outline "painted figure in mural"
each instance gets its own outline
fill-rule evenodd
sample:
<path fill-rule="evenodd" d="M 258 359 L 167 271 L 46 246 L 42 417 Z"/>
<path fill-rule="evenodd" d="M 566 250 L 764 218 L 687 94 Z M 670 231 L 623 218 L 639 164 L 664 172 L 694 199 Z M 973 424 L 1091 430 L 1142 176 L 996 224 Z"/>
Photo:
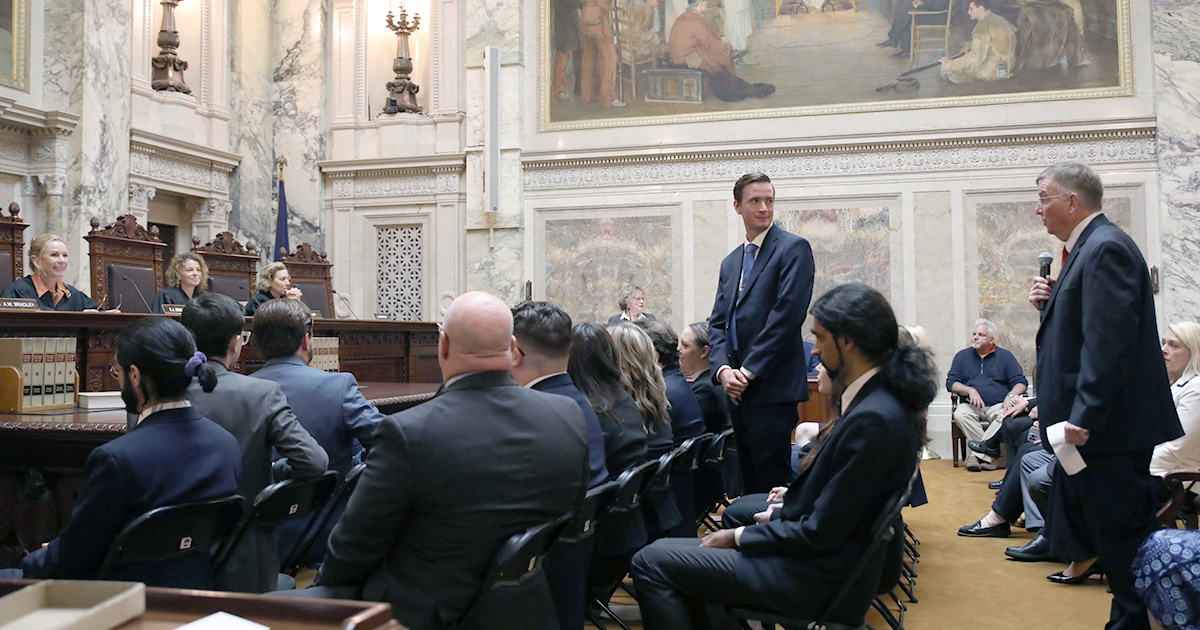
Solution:
<path fill-rule="evenodd" d="M 617 77 L 616 56 L 611 19 L 612 9 L 612 0 L 583 0 L 579 23 L 583 49 L 582 62 L 582 87 L 581 98 L 583 102 L 598 102 L 605 107 L 622 107 L 626 104 L 616 98 L 616 85 Z"/>
<path fill-rule="evenodd" d="M 1067 64 L 1076 65 L 1083 61 L 1083 44 L 1072 8 L 1058 0 L 1027 0 L 1019 14 L 1016 27 L 1017 37 L 1015 72 L 1057 66 L 1065 59 Z"/>
<path fill-rule="evenodd" d="M 667 50 L 666 44 L 654 29 L 655 14 L 661 0 L 618 0 L 617 12 L 620 23 L 620 46 L 624 61 L 636 63 L 656 59 L 666 54 Z"/>
<path fill-rule="evenodd" d="M 969 45 L 962 56 L 951 59 L 948 55 L 939 60 L 942 65 L 941 76 L 954 83 L 962 83 L 978 81 L 997 81 L 1009 78 L 1015 63 L 1016 36 L 1014 26 L 1002 17 L 991 12 L 988 7 L 987 0 L 971 0 L 968 6 L 968 15 L 977 22 Z"/>
<path fill-rule="evenodd" d="M 875 45 L 882 47 L 895 47 L 900 49 L 892 56 L 898 58 L 908 57 L 910 53 L 911 28 L 913 17 L 910 12 L 917 11 L 944 11 L 948 8 L 949 0 L 903 0 L 895 3 L 891 20 L 891 27 L 888 34 L 888 39 Z M 918 16 L 918 25 L 934 18 L 941 19 L 941 16 Z"/>
<path fill-rule="evenodd" d="M 553 75 L 553 88 L 555 97 L 561 100 L 570 100 L 572 93 L 566 89 L 566 78 L 568 63 L 574 58 L 573 68 L 575 79 L 574 94 L 578 95 L 581 89 L 580 72 L 580 57 L 581 53 L 580 22 L 579 17 L 582 0 L 554 0 L 553 5 L 554 16 L 553 31 L 555 53 Z"/>
<path fill-rule="evenodd" d="M 670 63 L 702 70 L 708 74 L 706 83 L 717 98 L 723 101 L 738 101 L 748 97 L 763 98 L 775 92 L 775 86 L 768 83 L 749 83 L 738 77 L 732 56 L 733 47 L 723 36 L 713 31 L 705 20 L 703 13 L 707 8 L 707 0 L 693 0 L 689 5 L 689 9 L 679 16 L 673 25 L 668 39 Z"/>

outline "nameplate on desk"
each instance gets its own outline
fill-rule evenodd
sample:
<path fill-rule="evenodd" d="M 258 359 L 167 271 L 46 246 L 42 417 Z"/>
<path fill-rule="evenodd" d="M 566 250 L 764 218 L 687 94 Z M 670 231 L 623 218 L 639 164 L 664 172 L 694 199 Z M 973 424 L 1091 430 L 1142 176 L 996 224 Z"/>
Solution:
<path fill-rule="evenodd" d="M 184 305 L 179 305 L 163 304 L 163 310 L 165 314 L 177 315 L 181 314 L 184 309 Z"/>
<path fill-rule="evenodd" d="M 38 300 L 30 298 L 0 298 L 0 310 L 7 311 L 34 311 L 39 310 Z"/>

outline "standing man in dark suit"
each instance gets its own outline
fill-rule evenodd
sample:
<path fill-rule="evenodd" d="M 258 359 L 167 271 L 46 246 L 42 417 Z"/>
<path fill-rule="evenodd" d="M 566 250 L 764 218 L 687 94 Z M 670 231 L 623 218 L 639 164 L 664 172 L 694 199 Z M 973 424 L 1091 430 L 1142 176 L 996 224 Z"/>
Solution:
<path fill-rule="evenodd" d="M 1061 548 L 1060 530 L 1086 544 L 1099 555 L 1114 595 L 1108 630 L 1149 629 L 1146 607 L 1135 591 L 1131 562 L 1140 544 L 1156 528 L 1155 481 L 1148 468 L 1154 446 L 1183 434 L 1173 403 L 1161 353 L 1151 284 L 1145 260 L 1133 240 L 1100 212 L 1104 187 L 1097 173 L 1081 163 L 1060 163 L 1045 170 L 1038 178 L 1038 211 L 1049 233 L 1064 242 L 1064 262 L 1057 280 L 1035 277 L 1028 299 L 1043 311 L 1037 338 L 1037 389 L 1042 444 L 1049 445 L 1048 429 L 1065 421 L 1065 443 L 1076 446 L 1087 467 L 1072 475 L 1064 472 L 1062 460 L 1053 473 L 1053 514 L 1065 527 L 1055 527 L 1050 539 L 1056 550 Z"/>
<path fill-rule="evenodd" d="M 773 225 L 774 189 L 767 175 L 757 172 L 744 175 L 734 185 L 734 209 L 743 219 L 747 240 L 721 262 L 718 288 L 710 320 L 711 364 L 717 368 L 713 379 L 722 386 L 733 404 L 730 409 L 747 493 L 766 492 L 774 487 L 786 485 L 790 479 L 790 435 L 798 420 L 797 403 L 808 400 L 806 358 L 801 330 L 812 294 L 815 269 L 812 252 L 808 241 Z"/>
<path fill-rule="evenodd" d="M 239 493 L 251 502 L 272 480 L 272 450 L 285 457 L 294 477 L 304 479 L 320 476 L 327 470 L 328 456 L 295 417 L 278 384 L 229 371 L 239 360 L 243 339 L 241 333 L 244 327 L 243 311 L 234 300 L 221 294 L 207 293 L 188 302 L 181 315 L 181 323 L 195 334 L 197 348 L 207 356 L 207 363 L 217 374 L 219 390 L 206 392 L 196 382 L 188 389 L 187 397 L 198 412 L 225 428 L 236 438 L 242 452 L 242 469 L 238 485 Z M 218 590 L 263 593 L 277 588 L 280 565 L 275 532 L 267 529 L 255 528 L 247 533 L 217 576 Z"/>
<path fill-rule="evenodd" d="M 267 362 L 251 377 L 275 382 L 279 385 L 299 422 L 329 455 L 329 469 L 337 471 L 344 477 L 352 467 L 356 441 L 364 448 L 370 448 L 377 425 L 385 416 L 362 395 L 356 377 L 349 372 L 331 373 L 307 365 L 312 359 L 312 311 L 301 302 L 293 300 L 273 300 L 263 304 L 256 313 L 253 323 L 254 340 Z"/>
<path fill-rule="evenodd" d="M 426 403 L 386 418 L 379 426 L 366 468 L 342 518 L 332 533 L 328 554 L 317 581 L 323 587 L 305 595 L 324 596 L 360 592 L 363 599 L 391 603 L 394 616 L 405 626 L 418 630 L 446 627 L 476 628 L 493 627 L 513 620 L 489 610 L 470 620 L 460 619 L 496 552 L 511 535 L 565 515 L 579 504 L 589 478 L 584 419 L 574 400 L 519 387 L 510 374 L 516 348 L 511 310 L 494 296 L 473 291 L 457 298 L 448 310 L 439 338 L 439 361 L 445 386 L 440 394 Z M 525 628 L 558 628 L 558 623 L 543 572 L 535 590 L 521 591 L 520 600 L 504 602 L 518 608 Z"/>

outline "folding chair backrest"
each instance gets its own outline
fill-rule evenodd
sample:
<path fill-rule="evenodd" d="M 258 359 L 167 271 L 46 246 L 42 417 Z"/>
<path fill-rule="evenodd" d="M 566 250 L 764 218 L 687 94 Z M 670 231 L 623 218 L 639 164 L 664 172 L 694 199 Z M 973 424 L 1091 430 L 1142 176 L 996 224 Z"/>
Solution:
<path fill-rule="evenodd" d="M 1184 506 L 1187 493 L 1200 479 L 1200 471 L 1178 471 L 1170 473 L 1164 478 L 1164 482 L 1168 488 L 1169 494 L 1169 500 L 1158 512 L 1158 516 L 1161 526 L 1167 528 L 1176 528 L 1176 519 L 1179 519 L 1181 510 Z M 1196 519 L 1195 514 L 1187 514 L 1181 519 L 1189 528 L 1194 526 Z"/>
<path fill-rule="evenodd" d="M 695 470 L 699 465 L 699 456 L 715 436 L 710 433 L 706 433 L 699 436 L 694 437 L 684 441 L 679 447 L 684 451 L 675 464 L 676 470 Z"/>
<path fill-rule="evenodd" d="M 720 464 L 724 461 L 725 451 L 725 444 L 727 437 L 724 432 L 719 434 L 714 434 L 711 440 L 702 451 L 701 456 L 702 463 L 712 465 Z"/>
<path fill-rule="evenodd" d="M 578 511 L 574 513 L 570 522 L 564 529 L 558 542 L 565 544 L 576 544 L 589 538 L 594 534 L 596 522 L 608 508 L 608 504 L 619 488 L 619 483 L 615 481 L 610 481 L 588 490 L 584 500 Z"/>
<path fill-rule="evenodd" d="M 320 545 L 326 544 L 330 531 L 335 524 L 334 519 L 348 502 L 366 465 L 365 463 L 359 463 L 348 472 L 345 478 L 336 488 L 316 517 L 312 519 L 292 548 L 280 561 L 283 572 L 288 573 L 305 562 L 307 557 Z"/>
<path fill-rule="evenodd" d="M 321 509 L 332 495 L 340 481 L 340 475 L 335 471 L 327 471 L 323 476 L 307 480 L 289 479 L 269 485 L 260 492 L 253 505 L 240 522 L 235 533 L 228 541 L 220 553 L 218 559 L 218 564 L 223 565 L 249 528 L 257 526 L 271 528 L 277 527 L 287 521 L 306 516 L 313 512 Z"/>
<path fill-rule="evenodd" d="M 97 579 L 106 579 L 117 566 L 129 563 L 162 562 L 193 555 L 214 553 L 233 531 L 245 511 L 246 501 L 239 495 L 224 498 L 157 508 L 149 511 L 128 524 L 116 537 L 110 547 Z"/>
<path fill-rule="evenodd" d="M 648 477 L 658 470 L 659 463 L 656 459 L 641 464 L 625 471 L 617 479 L 618 488 L 609 506 L 609 513 L 620 513 L 631 512 L 639 509 L 642 499 L 642 489 Z"/>
<path fill-rule="evenodd" d="M 643 486 L 643 495 L 646 500 L 655 501 L 665 494 L 669 488 L 670 476 L 676 463 L 684 451 L 679 447 L 661 456 L 657 461 L 658 467 L 655 471 L 645 482 Z"/>

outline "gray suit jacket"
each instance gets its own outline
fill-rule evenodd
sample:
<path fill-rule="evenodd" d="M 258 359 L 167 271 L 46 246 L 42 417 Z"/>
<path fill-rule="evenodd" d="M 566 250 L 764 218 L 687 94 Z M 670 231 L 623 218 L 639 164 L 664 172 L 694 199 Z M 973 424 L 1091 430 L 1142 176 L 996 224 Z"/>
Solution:
<path fill-rule="evenodd" d="M 280 387 L 275 383 L 230 372 L 218 361 L 208 361 L 218 374 L 218 386 L 213 392 L 204 393 L 197 382 L 189 387 L 187 396 L 197 411 L 228 430 L 236 439 L 242 452 L 242 471 L 238 483 L 239 493 L 252 502 L 260 491 L 271 483 L 272 447 L 287 459 L 295 477 L 305 479 L 322 475 L 327 469 L 328 455 L 295 418 Z M 236 549 L 217 579 L 218 589 L 242 592 L 261 593 L 276 589 L 279 561 L 274 532 L 262 530 L 248 532 L 241 545 Z"/>
<path fill-rule="evenodd" d="M 323 585 L 362 585 L 362 599 L 391 603 L 396 620 L 416 630 L 457 624 L 495 553 L 509 536 L 569 513 L 583 496 L 590 473 L 583 415 L 574 400 L 518 386 L 507 372 L 477 372 L 456 380 L 432 400 L 387 418 L 380 424 L 363 473 L 343 516 L 332 532 L 328 553 L 317 582 Z M 537 577 L 533 589 L 503 604 L 518 606 L 523 628 L 558 628 L 557 620 L 543 574 Z M 489 606 L 488 613 L 462 627 L 498 627 L 502 616 Z"/>

